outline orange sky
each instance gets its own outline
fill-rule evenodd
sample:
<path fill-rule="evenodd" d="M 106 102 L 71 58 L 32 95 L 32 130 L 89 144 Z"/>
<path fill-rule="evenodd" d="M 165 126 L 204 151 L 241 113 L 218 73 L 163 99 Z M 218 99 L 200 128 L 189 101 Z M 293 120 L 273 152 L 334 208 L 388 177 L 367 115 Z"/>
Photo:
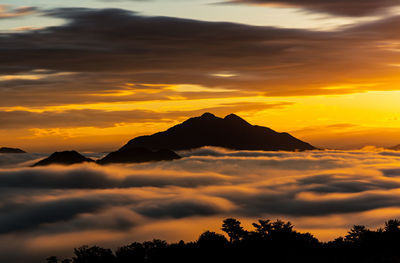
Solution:
<path fill-rule="evenodd" d="M 22 110 L 41 116 L 36 119 L 24 121 L 22 116 L 18 126 L 12 128 L 12 137 L 9 129 L 0 132 L 1 137 L 0 144 L 24 148 L 30 151 L 51 151 L 59 149 L 76 149 L 86 151 L 105 151 L 117 148 L 135 136 L 148 134 L 163 130 L 190 117 L 199 115 L 206 111 L 212 112 L 220 116 L 224 116 L 232 112 L 238 114 L 253 124 L 266 126 L 282 132 L 286 131 L 319 147 L 350 149 L 371 145 L 383 147 L 393 146 L 398 143 L 400 131 L 399 114 L 399 107 L 400 92 L 394 91 L 384 91 L 344 95 L 330 95 L 299 97 L 281 97 L 269 98 L 260 96 L 248 97 L 237 97 L 164 101 L 85 104 L 27 108 Z M 93 112 L 84 112 L 89 107 Z"/>

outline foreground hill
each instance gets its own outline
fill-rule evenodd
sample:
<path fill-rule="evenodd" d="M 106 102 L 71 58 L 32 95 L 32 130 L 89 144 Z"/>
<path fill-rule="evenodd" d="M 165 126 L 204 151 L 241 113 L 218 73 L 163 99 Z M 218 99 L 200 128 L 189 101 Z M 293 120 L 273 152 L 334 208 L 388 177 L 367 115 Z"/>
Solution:
<path fill-rule="evenodd" d="M 207 146 L 215 146 L 238 150 L 255 150 L 276 151 L 280 150 L 289 151 L 296 151 L 313 150 L 317 148 L 294 137 L 287 133 L 279 133 L 269 128 L 250 124 L 238 116 L 233 114 L 228 115 L 224 118 L 217 117 L 210 113 L 206 113 L 202 115 L 203 116 L 191 118 L 165 131 L 153 134 L 154 135 L 135 137 L 119 150 L 127 150 L 135 148 L 163 149 L 180 150 L 185 150 Z"/>
<path fill-rule="evenodd" d="M 45 166 L 54 164 L 69 165 L 87 162 L 93 162 L 95 161 L 91 159 L 86 157 L 75 151 L 65 151 L 61 152 L 56 152 L 52 154 L 48 157 L 40 161 L 33 165 L 32 166 L 32 167 L 41 166 Z"/>
<path fill-rule="evenodd" d="M 0 153 L 7 154 L 23 153 L 27 153 L 26 152 L 22 150 L 17 148 L 1 147 L 0 149 Z"/>

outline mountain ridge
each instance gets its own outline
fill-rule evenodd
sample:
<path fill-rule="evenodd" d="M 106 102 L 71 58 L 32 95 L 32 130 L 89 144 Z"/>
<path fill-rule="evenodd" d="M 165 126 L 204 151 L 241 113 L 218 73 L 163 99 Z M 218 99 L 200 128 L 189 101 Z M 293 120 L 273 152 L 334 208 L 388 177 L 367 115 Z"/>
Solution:
<path fill-rule="evenodd" d="M 141 148 L 137 148 L 125 149 L 120 149 L 116 151 L 110 153 L 101 159 L 97 161 L 97 163 L 103 165 L 115 163 L 138 163 L 160 161 L 168 161 L 182 158 L 173 151 L 167 149 L 163 149 L 153 150 L 145 148 Z"/>
<path fill-rule="evenodd" d="M 138 147 L 142 147 L 152 149 L 170 149 L 175 151 L 186 150 L 208 146 L 222 147 L 237 150 L 257 150 L 276 151 L 280 150 L 285 151 L 298 151 L 313 150 L 317 148 L 292 136 L 288 133 L 280 133 L 266 127 L 251 124 L 235 114 L 230 114 L 222 118 L 216 116 L 208 112 L 198 117 L 193 117 L 162 132 L 158 132 L 154 134 L 136 137 L 123 146 L 120 150 L 125 150 Z"/>
<path fill-rule="evenodd" d="M 188 150 L 208 146 L 222 147 L 235 150 L 254 150 L 277 151 L 301 151 L 318 149 L 311 145 L 302 141 L 285 132 L 280 133 L 266 127 L 251 124 L 242 118 L 234 114 L 227 115 L 223 118 L 217 117 L 210 113 L 206 112 L 200 116 L 190 118 L 164 131 L 148 135 L 136 137 L 116 151 L 110 153 L 96 161 L 86 157 L 75 151 L 56 152 L 33 165 L 33 167 L 54 164 L 60 164 L 67 165 L 88 162 L 94 162 L 101 165 L 117 163 L 138 163 L 160 161 L 169 161 L 182 158 L 174 151 L 183 150 Z"/>

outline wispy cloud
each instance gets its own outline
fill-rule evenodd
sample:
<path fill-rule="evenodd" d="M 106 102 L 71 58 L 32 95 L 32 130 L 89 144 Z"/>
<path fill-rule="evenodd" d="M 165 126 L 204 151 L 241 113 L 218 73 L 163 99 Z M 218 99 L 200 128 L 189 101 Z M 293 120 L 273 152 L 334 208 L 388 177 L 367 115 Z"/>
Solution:
<path fill-rule="evenodd" d="M 90 244 L 102 244 L 113 246 L 136 240 L 151 239 L 157 237 L 171 240 L 194 239 L 208 227 L 218 231 L 218 224 L 222 218 L 230 216 L 241 218 L 244 223 L 260 218 L 282 218 L 292 220 L 299 229 L 311 231 L 324 240 L 344 233 L 351 224 L 360 223 L 375 227 L 384 220 L 398 215 L 400 198 L 399 153 L 390 151 L 321 151 L 294 153 L 282 152 L 232 151 L 208 147 L 182 153 L 183 159 L 170 162 L 100 167 L 93 164 L 70 166 L 53 166 L 42 168 L 0 168 L 0 211 L 1 215 L 0 243 L 6 243 L 10 235 L 25 243 L 19 250 L 43 257 L 56 250 L 60 256 L 74 246 L 82 245 L 83 240 Z M 40 239 L 45 248 L 40 249 L 30 244 Z M 56 244 L 49 241 L 61 236 L 67 237 Z M 1 251 L 9 261 L 18 258 Z"/>
<path fill-rule="evenodd" d="M 286 8 L 290 7 L 301 8 L 311 12 L 319 12 L 328 13 L 333 15 L 344 16 L 360 16 L 375 15 L 385 13 L 388 9 L 399 6 L 399 2 L 395 0 L 384 0 L 382 1 L 366 0 L 305 0 L 307 1 L 300 0 L 234 0 L 230 1 L 226 3 L 258 4 L 263 5 Z"/>
<path fill-rule="evenodd" d="M 37 9 L 36 7 L 26 6 L 13 8 L 12 6 L 8 5 L 0 5 L 0 19 L 11 18 L 12 18 L 29 15 L 37 11 Z"/>
<path fill-rule="evenodd" d="M 188 84 L 219 90 L 231 91 L 230 96 L 252 95 L 279 96 L 294 96 L 332 94 L 345 94 L 370 90 L 392 90 L 397 80 L 397 68 L 392 65 L 397 63 L 398 54 L 396 44 L 399 40 L 396 31 L 399 18 L 395 16 L 385 19 L 328 32 L 268 27 L 259 27 L 229 23 L 208 22 L 165 17 L 146 17 L 129 11 L 116 9 L 97 10 L 72 8 L 49 11 L 47 15 L 68 20 L 67 24 L 21 33 L 9 33 L 0 39 L 2 51 L 0 73 L 9 76 L 17 74 L 29 74 L 33 71 L 46 69 L 52 72 L 75 72 L 75 75 L 53 76 L 49 75 L 38 79 L 12 79 L 2 82 L 1 94 L 10 99 L 1 102 L 6 106 L 25 106 L 33 103 L 45 105 L 50 101 L 43 99 L 43 94 L 52 94 L 53 100 L 59 104 L 84 103 L 91 101 L 115 101 L 163 99 L 179 96 L 190 98 L 201 93 L 185 93 L 165 89 L 165 85 Z M 126 83 L 141 85 L 152 84 L 153 93 L 149 95 L 135 90 L 135 97 L 130 93 Z M 221 72 L 233 72 L 235 77 L 223 78 L 215 75 Z M 212 96 L 220 96 L 221 92 L 214 92 Z M 209 92 L 202 92 L 203 96 L 210 96 Z M 116 97 L 112 92 L 120 92 Z"/>

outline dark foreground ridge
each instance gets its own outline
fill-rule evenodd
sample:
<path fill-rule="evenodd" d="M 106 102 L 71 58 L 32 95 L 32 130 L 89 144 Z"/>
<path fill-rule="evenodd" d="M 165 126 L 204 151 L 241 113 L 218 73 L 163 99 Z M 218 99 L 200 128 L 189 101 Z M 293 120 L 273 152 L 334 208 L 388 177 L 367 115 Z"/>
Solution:
<path fill-rule="evenodd" d="M 22 150 L 17 148 L 1 147 L 0 149 L 0 153 L 7 154 L 25 153 L 26 153 L 26 152 Z"/>
<path fill-rule="evenodd" d="M 294 137 L 287 133 L 279 133 L 269 128 L 250 124 L 238 116 L 233 114 L 228 115 L 224 118 L 217 117 L 210 113 L 206 113 L 201 116 L 191 118 L 163 132 L 156 133 L 152 135 L 136 137 L 120 149 L 125 150 L 140 147 L 155 149 L 187 150 L 206 146 L 214 146 L 227 148 L 237 150 L 255 150 L 276 151 L 280 150 L 287 151 L 298 151 L 313 150 L 317 148 Z"/>
<path fill-rule="evenodd" d="M 172 151 L 167 149 L 154 150 L 143 148 L 132 148 L 128 149 L 121 149 L 117 151 L 112 152 L 100 160 L 97 161 L 98 164 L 124 163 L 140 163 L 145 162 L 164 161 L 178 159 L 182 158 L 179 155 Z"/>
<path fill-rule="evenodd" d="M 233 218 L 223 220 L 222 229 L 227 236 L 210 231 L 206 231 L 200 235 L 197 241 L 186 243 L 182 241 L 170 244 L 165 241 L 156 239 L 141 243 L 135 242 L 117 249 L 114 252 L 110 249 L 94 246 L 90 247 L 84 246 L 74 249 L 74 257 L 60 261 L 54 256 L 47 258 L 47 263 L 121 263 L 152 262 L 156 263 L 171 262 L 194 262 L 198 263 L 213 262 L 278 262 L 291 263 L 296 262 L 327 263 L 343 263 L 368 262 L 372 263 L 395 262 L 400 262 L 400 254 L 398 250 L 400 243 L 400 220 L 390 220 L 386 222 L 384 227 L 377 230 L 370 230 L 361 225 L 354 225 L 345 237 L 341 237 L 329 242 L 321 242 L 309 233 L 301 233 L 295 230 L 290 222 L 262 220 L 252 224 L 254 229 L 250 231 L 243 229 L 240 222 Z"/>
<path fill-rule="evenodd" d="M 32 167 L 41 166 L 45 166 L 54 164 L 69 165 L 82 163 L 87 162 L 93 162 L 95 161 L 91 159 L 86 157 L 75 151 L 64 151 L 62 152 L 56 152 L 52 154 L 48 157 L 40 161 L 33 165 L 32 166 Z"/>

